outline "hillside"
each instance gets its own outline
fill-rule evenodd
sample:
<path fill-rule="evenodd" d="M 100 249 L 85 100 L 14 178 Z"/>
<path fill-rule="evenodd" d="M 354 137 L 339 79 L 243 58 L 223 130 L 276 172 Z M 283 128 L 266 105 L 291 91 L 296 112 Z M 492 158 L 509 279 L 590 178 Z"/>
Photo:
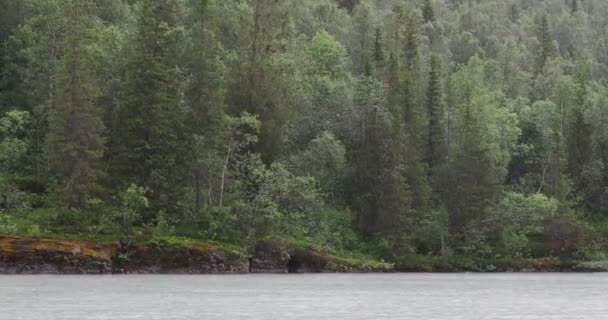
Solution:
<path fill-rule="evenodd" d="M 0 0 L 0 193 L 0 235 L 110 243 L 155 243 L 177 238 L 190 243 L 224 243 L 249 253 L 260 243 L 288 244 L 290 250 L 306 248 L 339 259 L 393 263 L 403 270 L 468 270 L 523 269 L 530 265 L 568 265 L 582 261 L 602 265 L 608 258 L 608 55 L 608 2 L 601 0 L 280 0 Z"/>

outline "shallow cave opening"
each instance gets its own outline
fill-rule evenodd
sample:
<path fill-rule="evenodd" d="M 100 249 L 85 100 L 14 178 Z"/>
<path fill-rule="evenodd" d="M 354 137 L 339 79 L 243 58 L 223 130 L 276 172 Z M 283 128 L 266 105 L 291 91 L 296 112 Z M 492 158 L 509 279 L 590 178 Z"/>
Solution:
<path fill-rule="evenodd" d="M 301 265 L 301 263 L 297 257 L 291 257 L 288 262 L 288 273 L 298 273 Z"/>

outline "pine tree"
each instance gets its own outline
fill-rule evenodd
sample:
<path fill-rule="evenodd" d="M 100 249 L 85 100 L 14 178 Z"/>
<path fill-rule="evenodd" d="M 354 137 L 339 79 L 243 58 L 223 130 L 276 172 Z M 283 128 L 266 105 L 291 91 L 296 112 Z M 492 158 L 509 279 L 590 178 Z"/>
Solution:
<path fill-rule="evenodd" d="M 388 107 L 392 116 L 392 142 L 390 152 L 391 156 L 390 173 L 385 184 L 387 190 L 385 194 L 384 214 L 382 216 L 382 223 L 385 236 L 392 240 L 394 249 L 398 251 L 409 246 L 407 235 L 410 234 L 417 218 L 416 209 L 420 209 L 420 200 L 421 194 L 420 189 L 414 190 L 408 180 L 408 176 L 416 177 L 412 169 L 417 167 L 409 162 L 407 151 L 411 144 L 409 133 L 404 120 L 403 95 L 404 90 L 400 76 L 400 70 L 397 55 L 390 53 L 387 74 L 387 97 Z M 413 179 L 414 187 L 420 187 L 419 180 Z"/>
<path fill-rule="evenodd" d="M 103 125 L 99 111 L 93 103 L 95 97 L 87 54 L 87 48 L 89 41 L 91 14 L 91 3 L 86 0 L 70 0 L 66 14 L 68 18 L 68 26 L 66 38 L 66 48 L 58 78 L 51 110 L 49 114 L 49 130 L 46 147 L 51 169 L 58 176 L 62 195 L 68 205 L 76 207 L 84 205 L 86 199 L 94 190 L 96 182 L 100 174 L 100 165 L 99 161 L 104 152 Z"/>
<path fill-rule="evenodd" d="M 419 63 L 418 40 L 418 25 L 415 17 L 410 15 L 406 17 L 405 25 L 405 29 L 403 32 L 403 48 L 400 50 L 403 50 L 404 64 L 406 71 L 410 73 L 414 77 Z"/>
<path fill-rule="evenodd" d="M 574 14 L 578 11 L 578 0 L 569 0 L 571 1 L 570 4 L 571 13 Z"/>
<path fill-rule="evenodd" d="M 28 1 L 0 0 L 0 7 L 4 9 L 0 13 L 0 44 L 4 43 L 9 37 L 14 28 L 18 26 L 29 14 L 33 5 Z M 0 54 L 3 48 L 0 47 Z"/>
<path fill-rule="evenodd" d="M 494 202 L 498 192 L 499 185 L 494 178 L 492 163 L 487 151 L 480 142 L 483 138 L 480 120 L 475 114 L 471 104 L 465 104 L 462 111 L 460 127 L 460 135 L 452 169 L 450 188 L 443 193 L 449 214 L 450 229 L 453 234 L 457 234 L 461 232 L 472 223 L 479 221 L 485 215 L 485 209 Z"/>
<path fill-rule="evenodd" d="M 375 31 L 374 43 L 373 54 L 372 59 L 373 57 L 373 62 L 375 74 L 376 78 L 385 84 L 387 81 L 387 72 L 388 72 L 387 68 L 387 64 L 384 45 L 383 38 L 381 30 L 377 27 Z"/>
<path fill-rule="evenodd" d="M 409 15 L 406 19 L 405 28 L 403 36 L 402 56 L 404 69 L 402 72 L 402 78 L 401 85 L 403 94 L 401 118 L 406 131 L 404 131 L 406 143 L 404 153 L 404 163 L 407 179 L 412 192 L 412 208 L 419 213 L 424 212 L 428 205 L 430 191 L 428 181 L 428 168 L 425 162 L 425 146 L 426 142 L 425 135 L 425 120 L 426 114 L 423 104 L 418 102 L 423 101 L 418 84 L 416 80 L 419 75 L 418 29 L 417 23 L 415 17 Z"/>
<path fill-rule="evenodd" d="M 288 8 L 289 3 L 285 1 L 263 0 L 253 0 L 252 5 L 252 15 L 249 24 L 249 33 L 245 39 L 245 46 L 241 53 L 241 63 L 234 67 L 232 85 L 229 91 L 228 104 L 233 114 L 238 115 L 245 111 L 258 116 L 262 125 L 259 142 L 254 146 L 254 151 L 260 153 L 265 163 L 270 164 L 279 156 L 282 145 L 281 133 L 285 124 L 292 92 L 291 86 L 293 82 L 286 71 L 288 67 L 280 57 L 285 51 L 287 47 L 286 42 L 289 35 L 289 24 L 290 18 Z"/>
<path fill-rule="evenodd" d="M 212 188 L 210 169 L 202 157 L 212 154 L 212 150 L 197 150 L 195 145 L 205 141 L 205 147 L 210 149 L 222 145 L 225 141 L 219 141 L 221 136 L 220 132 L 223 126 L 224 112 L 223 94 L 224 90 L 222 81 L 223 70 L 216 62 L 216 58 L 219 54 L 219 47 L 214 30 L 214 23 L 213 19 L 215 6 L 215 2 L 211 0 L 199 0 L 194 3 L 192 13 L 195 24 L 191 33 L 191 39 L 193 47 L 193 54 L 190 58 L 190 76 L 185 93 L 188 104 L 190 108 L 187 121 L 189 134 L 191 134 L 189 143 L 193 145 L 191 164 L 192 187 L 194 195 L 193 206 L 195 212 L 199 212 L 203 205 L 203 188 Z M 204 147 L 199 145 L 198 149 Z"/>
<path fill-rule="evenodd" d="M 46 1 L 35 5 L 36 10 L 31 12 L 31 16 L 15 27 L 6 42 L 0 45 L 5 47 L 4 64 L 0 71 L 0 112 L 4 108 L 21 108 L 32 113 L 33 130 L 31 137 L 34 146 L 31 161 L 32 173 L 37 178 L 43 178 L 48 172 L 48 162 L 45 156 L 46 143 L 45 139 L 48 133 L 48 120 L 54 97 L 60 65 L 60 60 L 63 56 L 67 26 L 68 1 Z M 7 10 L 0 15 L 5 14 L 12 15 L 17 13 L 11 10 L 11 6 L 33 6 L 29 1 L 9 1 L 14 4 L 6 5 L 0 3 L 0 7 Z M 8 31 L 3 29 L 0 33 Z"/>
<path fill-rule="evenodd" d="M 374 49 L 374 53 L 373 55 L 376 65 L 382 65 L 385 60 L 385 55 L 384 50 L 383 39 L 381 30 L 377 27 L 375 30 Z"/>
<path fill-rule="evenodd" d="M 513 22 L 517 22 L 515 21 L 519 20 L 520 12 L 519 7 L 517 3 L 512 3 L 514 4 L 511 4 L 509 12 L 509 19 Z"/>
<path fill-rule="evenodd" d="M 27 42 L 30 38 L 22 38 L 24 29 L 31 33 L 31 30 L 23 23 L 27 16 L 28 8 L 31 4 L 27 1 L 0 0 L 0 34 L 0 114 L 10 110 L 1 110 L 2 107 L 26 107 L 27 90 L 24 85 L 25 81 L 24 68 L 31 63 L 23 51 L 31 44 Z"/>
<path fill-rule="evenodd" d="M 222 79 L 221 69 L 215 61 L 218 54 L 218 43 L 213 28 L 214 1 L 210 0 L 197 0 L 192 8 L 195 24 L 192 31 L 193 54 L 190 67 L 191 75 L 186 90 L 186 95 L 190 107 L 189 126 L 195 133 L 200 134 L 204 133 L 210 125 L 220 117 L 223 112 L 222 93 L 221 83 Z"/>
<path fill-rule="evenodd" d="M 543 179 L 540 191 L 560 201 L 564 201 L 569 194 L 570 190 L 570 181 L 567 174 L 567 158 L 564 140 L 564 138 L 559 128 L 559 124 L 555 123 L 554 128 L 552 132 L 550 144 L 548 147 L 548 156 L 545 165 L 543 175 Z"/>
<path fill-rule="evenodd" d="M 417 36 L 418 31 L 415 19 L 411 16 L 404 13 L 401 5 L 396 5 L 393 9 L 393 45 L 389 58 L 388 82 L 387 80 L 389 107 L 395 120 L 394 131 L 395 147 L 400 149 L 392 152 L 397 156 L 396 164 L 408 185 L 404 188 L 408 191 L 409 204 L 408 217 L 409 222 L 414 220 L 416 214 L 421 214 L 427 209 L 430 192 L 427 176 L 427 167 L 425 163 L 425 133 L 424 112 L 421 108 L 419 90 L 415 80 L 418 76 L 419 66 Z"/>
<path fill-rule="evenodd" d="M 580 192 L 584 190 L 584 182 L 582 178 L 583 172 L 592 161 L 593 151 L 592 145 L 593 137 L 593 128 L 584 117 L 589 108 L 589 104 L 587 84 L 587 72 L 579 71 L 576 78 L 576 95 L 575 104 L 571 113 L 571 118 L 568 130 L 568 171 L 571 178 L 574 181 L 576 190 Z"/>
<path fill-rule="evenodd" d="M 434 181 L 435 170 L 445 161 L 445 140 L 444 115 L 444 101 L 441 83 L 441 68 L 439 60 L 434 54 L 431 58 L 429 80 L 426 99 L 428 119 L 428 153 L 427 158 L 429 169 L 429 173 Z"/>
<path fill-rule="evenodd" d="M 124 101 L 118 113 L 116 143 L 113 147 L 112 169 L 113 179 L 124 184 L 134 183 L 147 189 L 147 196 L 151 202 L 151 210 L 168 210 L 178 204 L 182 193 L 178 186 L 180 180 L 184 178 L 184 144 L 181 112 L 177 104 L 175 65 L 175 43 L 172 32 L 176 26 L 176 0 L 143 0 L 138 15 L 134 44 L 135 50 L 130 59 L 125 87 Z"/>
<path fill-rule="evenodd" d="M 395 55 L 395 59 L 400 59 L 400 55 L 402 50 L 402 31 L 404 27 L 406 17 L 404 11 L 403 6 L 398 3 L 393 6 L 392 11 L 391 18 L 392 16 L 391 27 L 390 50 L 391 54 Z"/>
<path fill-rule="evenodd" d="M 344 8 L 348 10 L 350 12 L 352 12 L 358 4 L 359 2 L 359 0 L 338 0 L 338 2 L 339 6 Z"/>
<path fill-rule="evenodd" d="M 434 8 L 433 10 L 432 1 L 430 0 L 426 0 L 422 9 L 424 21 L 427 23 L 429 22 L 433 22 L 435 19 Z"/>
<path fill-rule="evenodd" d="M 352 41 L 351 50 L 352 64 L 354 73 L 360 75 L 366 72 L 366 69 L 373 59 L 374 52 L 372 31 L 374 23 L 373 10 L 371 1 L 366 0 L 357 5 L 353 18 Z"/>
<path fill-rule="evenodd" d="M 402 224 L 408 213 L 410 201 L 410 196 L 399 154 L 401 150 L 396 139 L 393 135 L 393 121 L 387 105 L 382 83 L 372 76 L 364 76 L 357 84 L 355 102 L 360 114 L 360 133 L 357 137 L 355 148 L 351 150 L 354 169 L 351 186 L 352 200 L 356 214 L 355 225 L 358 230 L 367 235 L 378 233 L 394 238 L 398 233 L 403 231 Z"/>
<path fill-rule="evenodd" d="M 542 72 L 546 65 L 551 59 L 555 58 L 557 54 L 547 15 L 542 15 L 538 23 L 537 37 L 539 44 L 539 48 L 538 48 L 536 65 L 537 69 L 537 74 L 542 73 Z"/>

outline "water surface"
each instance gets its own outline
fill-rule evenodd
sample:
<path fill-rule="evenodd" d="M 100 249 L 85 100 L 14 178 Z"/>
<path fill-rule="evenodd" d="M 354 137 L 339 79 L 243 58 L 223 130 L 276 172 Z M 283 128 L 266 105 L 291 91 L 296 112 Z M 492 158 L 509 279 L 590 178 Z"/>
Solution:
<path fill-rule="evenodd" d="M 608 274 L 336 274 L 260 275 L 247 275 L 193 276 L 143 275 L 99 276 L 0 276 L 0 320 L 77 320 L 100 319 L 124 320 L 133 319 L 158 320 L 183 319 L 251 319 L 259 320 L 282 319 L 343 319 L 468 320 L 530 319 L 557 320 L 587 319 L 592 320 L 608 319 Z"/>

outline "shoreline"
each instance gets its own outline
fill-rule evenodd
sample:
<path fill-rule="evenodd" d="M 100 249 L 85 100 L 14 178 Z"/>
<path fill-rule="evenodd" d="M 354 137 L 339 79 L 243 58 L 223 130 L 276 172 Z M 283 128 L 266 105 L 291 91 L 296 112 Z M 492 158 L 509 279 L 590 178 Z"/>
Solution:
<path fill-rule="evenodd" d="M 585 262 L 552 258 L 511 260 L 486 262 L 482 264 L 459 262 L 435 258 L 424 263 L 416 262 L 398 264 L 361 262 L 323 254 L 312 249 L 297 247 L 290 244 L 262 241 L 257 244 L 247 253 L 223 248 L 210 244 L 199 244 L 188 246 L 178 246 L 162 243 L 125 245 L 117 241 L 109 243 L 99 243 L 75 240 L 62 240 L 13 236 L 0 236 L 0 274 L 143 274 L 276 274 L 299 273 L 462 273 L 466 272 L 483 273 L 543 273 L 554 272 L 567 273 L 608 272 L 608 264 L 601 262 Z"/>

